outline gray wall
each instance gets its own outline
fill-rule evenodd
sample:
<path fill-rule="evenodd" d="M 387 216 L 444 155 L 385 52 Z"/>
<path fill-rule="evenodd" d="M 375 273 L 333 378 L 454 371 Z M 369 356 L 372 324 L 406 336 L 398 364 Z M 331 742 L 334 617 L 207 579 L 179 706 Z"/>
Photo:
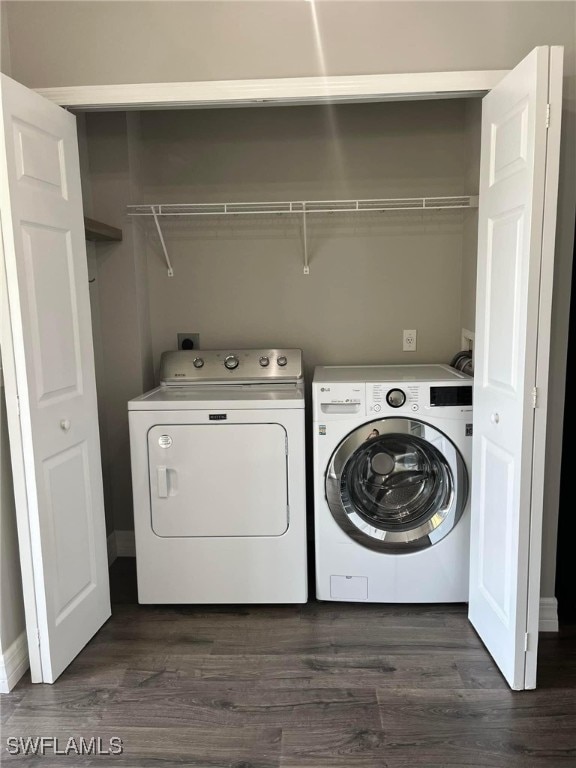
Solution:
<path fill-rule="evenodd" d="M 107 386 L 106 367 L 102 336 L 100 285 L 98 277 L 98 269 L 101 247 L 97 242 L 86 241 L 91 313 L 92 331 L 94 350 L 96 384 L 98 396 L 98 412 L 103 484 L 106 519 L 106 530 L 108 535 L 115 528 L 113 516 L 110 452 L 110 442 L 108 432 L 108 416 L 104 394 Z M 85 115 L 81 114 L 77 116 L 77 133 L 78 137 L 83 207 L 84 216 L 94 218 L 91 181 Z"/>
<path fill-rule="evenodd" d="M 165 221 L 164 228 L 176 276 L 168 279 L 158 242 L 151 227 L 148 254 L 152 339 L 155 365 L 164 349 L 175 348 L 177 331 L 198 331 L 204 348 L 232 346 L 291 346 L 303 348 L 308 372 L 317 364 L 446 361 L 459 349 L 461 264 L 464 214 L 451 212 L 401 212 L 308 217 L 310 276 L 303 276 L 300 217 L 244 217 Z M 464 127 L 465 101 L 450 101 L 311 107 L 141 113 L 141 200 L 180 202 L 360 199 L 464 194 L 468 154 Z M 405 327 L 419 330 L 417 353 L 402 353 L 402 331 Z"/>
<path fill-rule="evenodd" d="M 0 1 L 0 71 L 10 76 L 11 70 L 10 44 L 8 30 L 8 16 L 6 3 Z"/>
<path fill-rule="evenodd" d="M 551 358 L 550 404 L 545 497 L 544 561 L 542 587 L 543 595 L 553 594 L 567 336 L 576 190 L 576 118 L 575 3 L 567 2 L 231 2 L 8 2 L 9 34 L 14 78 L 31 87 L 84 84 L 175 81 L 318 75 L 511 68 L 537 44 L 560 44 L 566 48 L 562 153 Z"/>
<path fill-rule="evenodd" d="M 461 326 L 470 331 L 475 332 L 476 279 L 477 259 L 478 209 L 470 211 L 465 217 L 463 237 L 463 250 L 461 300 Z M 466 102 L 465 121 L 465 131 L 468 161 L 466 176 L 466 188 L 478 192 L 479 188 L 480 155 L 481 141 L 481 99 L 471 99 Z"/>
<path fill-rule="evenodd" d="M 127 401 L 153 386 L 145 252 L 142 241 L 144 233 L 125 217 L 126 204 L 139 200 L 139 195 L 134 191 L 138 181 L 138 175 L 131 158 L 129 135 L 136 131 L 135 116 L 122 113 L 89 114 L 86 124 L 86 164 L 84 170 L 84 183 L 90 193 L 92 214 L 96 219 L 123 229 L 122 243 L 98 243 L 93 250 L 91 292 L 93 315 L 97 314 L 100 337 L 95 347 L 101 439 L 103 444 L 103 470 L 108 529 L 124 530 L 133 528 L 132 513 L 132 494 L 127 413 Z"/>
<path fill-rule="evenodd" d="M 307 76 L 321 74 L 351 74 L 511 68 L 537 44 L 563 44 L 574 48 L 574 7 L 572 2 L 364 2 L 357 0 L 338 2 L 277 1 L 135 2 L 18 2 L 8 1 L 13 72 L 16 79 L 31 87 L 84 84 L 159 82 Z"/>

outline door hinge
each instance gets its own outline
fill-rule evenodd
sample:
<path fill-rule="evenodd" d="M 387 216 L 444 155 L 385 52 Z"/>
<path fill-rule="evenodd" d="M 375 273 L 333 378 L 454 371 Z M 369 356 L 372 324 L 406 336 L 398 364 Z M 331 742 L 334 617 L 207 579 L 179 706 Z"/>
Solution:
<path fill-rule="evenodd" d="M 535 410 L 538 406 L 538 389 L 537 387 L 533 387 L 532 392 L 532 406 Z"/>
<path fill-rule="evenodd" d="M 524 644 L 524 651 L 527 652 L 529 648 L 529 633 L 525 633 Z"/>
<path fill-rule="evenodd" d="M 550 125 L 550 112 L 551 106 L 549 102 L 546 107 L 546 128 L 548 129 Z"/>

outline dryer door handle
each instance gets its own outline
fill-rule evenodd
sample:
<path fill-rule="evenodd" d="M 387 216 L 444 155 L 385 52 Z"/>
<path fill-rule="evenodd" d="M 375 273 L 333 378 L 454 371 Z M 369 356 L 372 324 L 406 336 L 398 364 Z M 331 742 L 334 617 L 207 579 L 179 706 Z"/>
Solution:
<path fill-rule="evenodd" d="M 168 498 L 169 494 L 168 489 L 168 472 L 166 466 L 157 466 L 157 476 L 158 498 Z"/>

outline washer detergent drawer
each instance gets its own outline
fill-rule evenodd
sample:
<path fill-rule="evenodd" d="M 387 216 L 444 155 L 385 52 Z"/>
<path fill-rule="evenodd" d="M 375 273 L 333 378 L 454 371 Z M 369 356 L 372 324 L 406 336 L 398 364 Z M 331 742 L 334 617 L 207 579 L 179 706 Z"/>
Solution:
<path fill-rule="evenodd" d="M 163 537 L 213 537 L 280 536 L 288 529 L 288 516 L 286 431 L 280 424 L 196 424 L 192 425 L 156 425 L 148 431 L 148 448 L 152 528 L 156 535 Z"/>

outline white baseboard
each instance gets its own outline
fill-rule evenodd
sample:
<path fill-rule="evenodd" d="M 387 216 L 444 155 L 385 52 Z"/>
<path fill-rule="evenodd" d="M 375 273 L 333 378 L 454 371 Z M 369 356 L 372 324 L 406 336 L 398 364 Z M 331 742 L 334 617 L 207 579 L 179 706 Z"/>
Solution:
<path fill-rule="evenodd" d="M 27 644 L 26 633 L 22 632 L 20 636 L 10 645 L 4 654 L 0 654 L 0 693 L 9 693 L 20 679 L 29 667 L 28 649 Z"/>
<path fill-rule="evenodd" d="M 540 632 L 558 632 L 559 628 L 558 619 L 558 614 L 557 599 L 554 597 L 544 598 L 540 597 L 540 606 L 539 629 Z"/>
<path fill-rule="evenodd" d="M 117 557 L 136 557 L 135 542 L 135 535 L 133 530 L 116 530 L 115 532 Z"/>

